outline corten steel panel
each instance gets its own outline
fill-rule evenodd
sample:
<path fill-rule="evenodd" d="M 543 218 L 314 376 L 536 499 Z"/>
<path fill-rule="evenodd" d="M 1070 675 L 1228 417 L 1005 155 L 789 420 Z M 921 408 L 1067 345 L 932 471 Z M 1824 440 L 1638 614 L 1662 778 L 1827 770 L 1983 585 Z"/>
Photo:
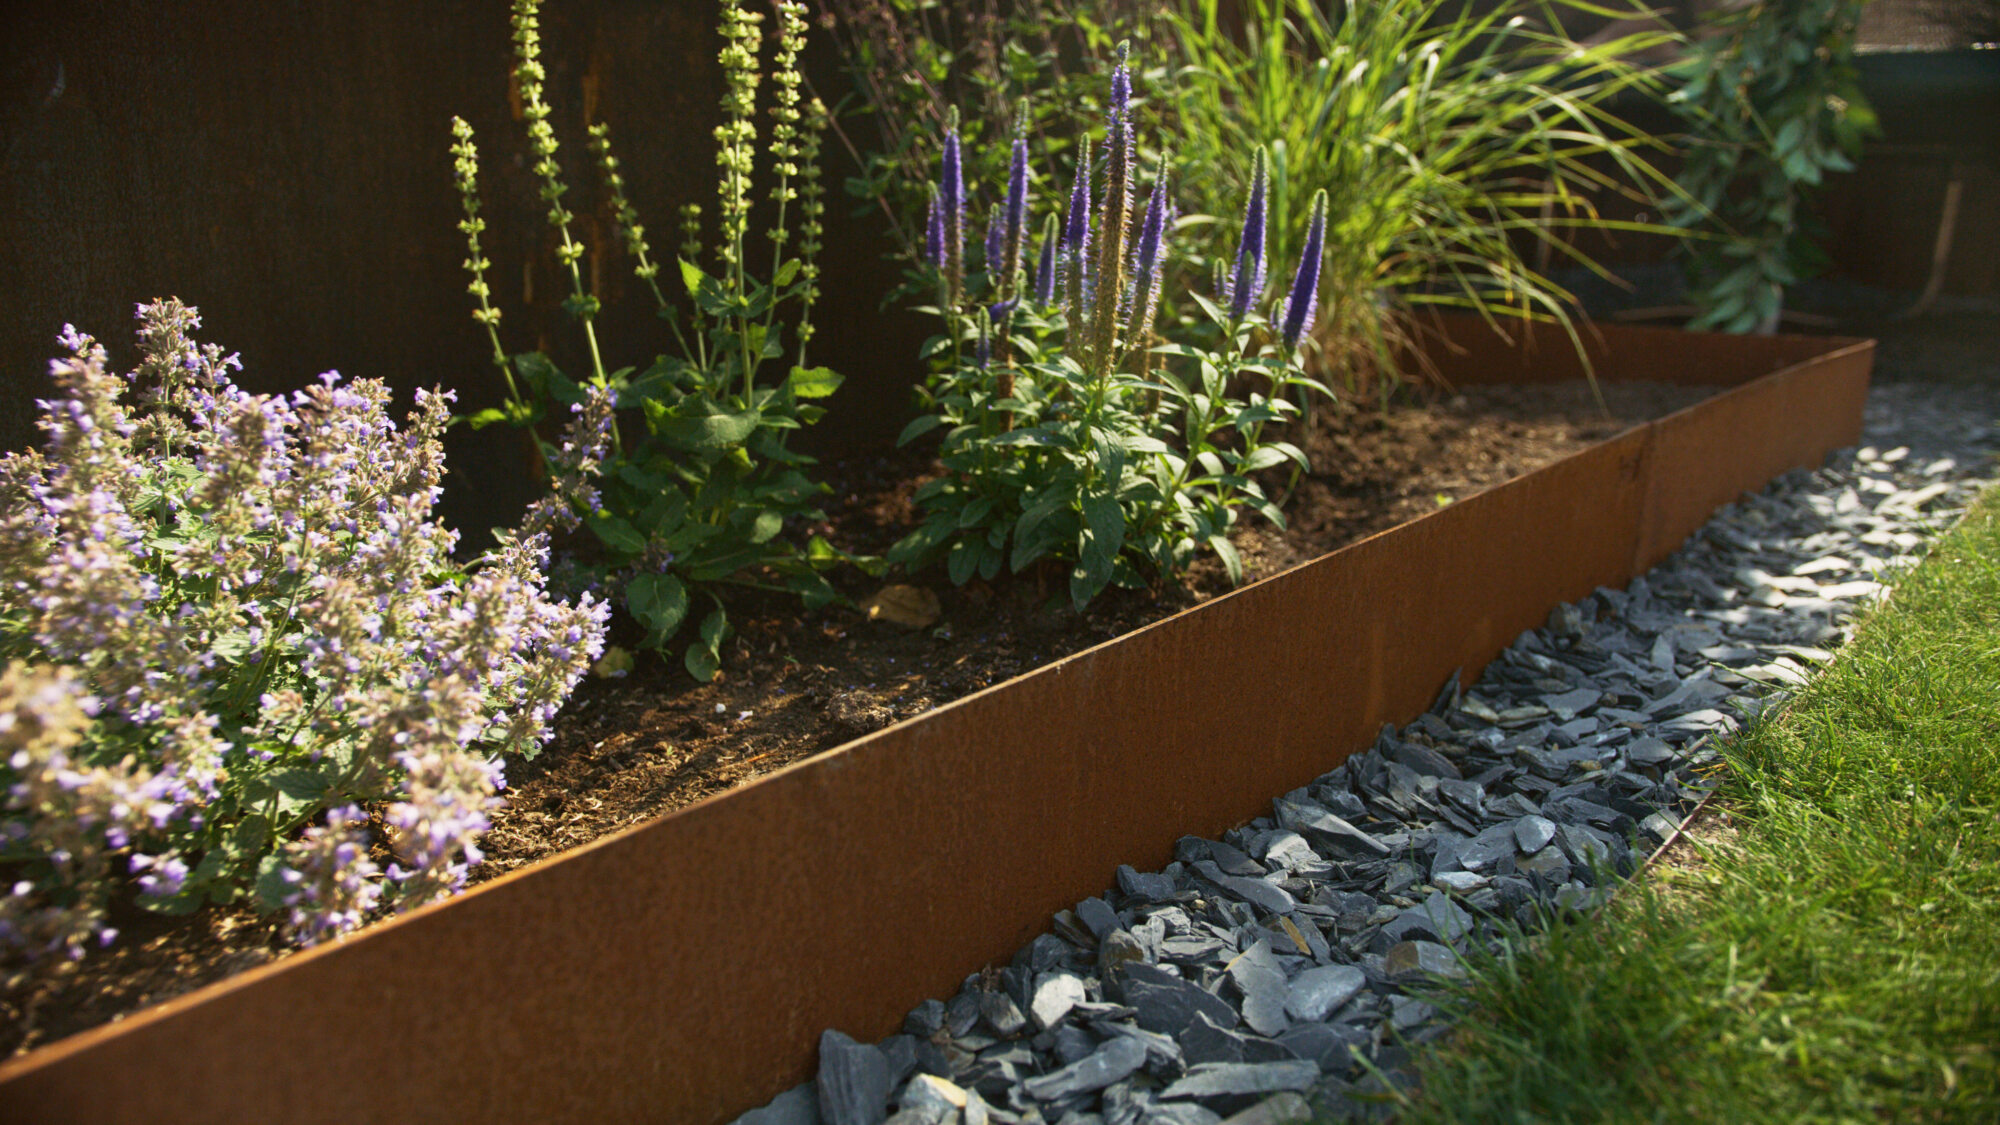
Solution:
<path fill-rule="evenodd" d="M 1677 549 L 1715 510 L 1748 489 L 1794 467 L 1816 465 L 1828 450 L 1857 442 L 1875 346 L 1873 341 L 1832 341 L 1836 346 L 1809 366 L 1798 366 L 1735 388 L 1653 423 L 1654 439 L 1653 477 L 1634 574 L 1645 570 Z"/>
<path fill-rule="evenodd" d="M 0 1103 L 22 1121 L 723 1120 L 809 1074 L 817 1032 L 834 1025 L 867 1039 L 887 1033 L 921 997 L 950 993 L 965 972 L 1006 957 L 1057 909 L 1106 886 L 1117 862 L 1157 867 L 1181 832 L 1213 833 L 1261 812 L 1272 795 L 1309 780 L 1370 741 L 1377 724 L 1414 715 L 1455 667 L 1472 674 L 1553 603 L 1629 577 L 1653 495 L 1655 427 L 1647 426 L 1322 559 L 702 803 L 511 876 L 338 946 L 299 956 L 0 1067 Z M 1784 405 L 1753 394 L 1717 417 Z M 1852 431 L 1845 423 L 1819 435 L 1820 453 Z M 1740 488 L 1760 484 L 1761 463 L 1743 472 Z"/>

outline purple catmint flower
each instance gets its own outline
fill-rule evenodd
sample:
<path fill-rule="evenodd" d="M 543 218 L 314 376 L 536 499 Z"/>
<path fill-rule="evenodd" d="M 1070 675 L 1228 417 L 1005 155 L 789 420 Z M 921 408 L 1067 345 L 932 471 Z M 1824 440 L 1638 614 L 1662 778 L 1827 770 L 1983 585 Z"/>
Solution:
<path fill-rule="evenodd" d="M 1266 235 L 1268 174 L 1266 150 L 1260 145 L 1254 154 L 1250 194 L 1246 209 L 1234 268 L 1223 293 L 1231 320 L 1240 320 L 1249 313 L 1262 293 L 1266 278 Z"/>
<path fill-rule="evenodd" d="M 1328 195 L 1323 189 L 1315 194 L 1306 242 L 1281 319 L 1282 326 L 1281 335 L 1287 349 L 1296 348 L 1303 337 L 1310 331 L 1318 299 L 1317 293 L 1328 206 Z"/>

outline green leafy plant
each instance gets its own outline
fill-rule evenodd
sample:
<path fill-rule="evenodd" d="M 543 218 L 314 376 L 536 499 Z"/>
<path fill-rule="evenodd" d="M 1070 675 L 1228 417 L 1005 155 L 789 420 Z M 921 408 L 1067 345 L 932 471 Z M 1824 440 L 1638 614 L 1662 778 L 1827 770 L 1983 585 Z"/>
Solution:
<path fill-rule="evenodd" d="M 929 207 L 926 246 L 938 275 L 945 332 L 927 347 L 936 365 L 923 393 L 929 409 L 905 430 L 904 441 L 941 428 L 944 475 L 918 489 L 926 521 L 892 550 L 890 560 L 915 567 L 941 558 L 955 583 L 1026 569 L 1045 559 L 1067 564 L 1069 599 L 1080 608 L 1110 584 L 1132 586 L 1183 570 L 1203 550 L 1218 554 L 1233 581 L 1242 578 L 1241 561 L 1226 534 L 1244 507 L 1282 526 L 1283 516 L 1257 474 L 1307 460 L 1295 446 L 1266 438 L 1266 427 L 1296 414 L 1288 390 L 1326 390 L 1303 375 L 1294 362 L 1313 315 L 1327 218 L 1324 194 L 1317 200 L 1296 276 L 1274 325 L 1263 317 L 1267 181 L 1257 175 L 1248 196 L 1235 270 L 1215 298 L 1194 295 L 1221 346 L 1161 343 L 1155 328 L 1172 240 L 1171 164 L 1162 157 L 1143 208 L 1138 207 L 1132 84 L 1121 45 L 1109 93 L 1102 195 L 1093 206 L 1087 147 L 1064 213 L 1045 216 L 1038 252 L 1029 254 L 1030 203 L 1026 136 L 1012 141 L 1006 184 L 990 213 L 980 272 L 970 273 L 964 245 L 967 208 L 963 147 L 951 120 L 941 144 L 941 176 Z M 1231 394 L 1232 380 L 1252 383 L 1247 399 Z"/>
<path fill-rule="evenodd" d="M 803 3 L 778 0 L 779 35 L 770 73 L 768 172 L 775 218 L 767 229 L 769 273 L 759 278 L 751 229 L 762 20 L 736 0 L 722 1 L 723 124 L 717 128 L 718 225 L 706 245 L 699 205 L 683 206 L 678 260 L 669 266 L 667 288 L 680 287 L 690 306 L 684 318 L 660 284 L 661 269 L 626 191 L 605 123 L 592 124 L 590 141 L 625 248 L 673 334 L 675 350 L 646 366 L 606 372 L 593 325 L 600 303 L 585 287 L 578 264 L 586 249 L 573 236 L 539 57 L 538 0 L 516 0 L 513 9 L 515 72 L 536 173 L 571 286 L 564 306 L 586 337 L 593 372 L 582 384 L 567 377 L 540 351 L 509 356 L 501 342 L 479 243 L 477 156 L 470 125 L 454 119 L 455 153 L 476 309 L 506 383 L 506 404 L 471 417 L 475 426 L 501 421 L 531 428 L 557 405 L 575 408 L 590 387 L 609 388 L 627 424 L 613 428 L 613 446 L 594 482 L 573 495 L 596 547 L 583 566 L 588 576 L 621 589 L 624 609 L 646 629 L 645 646 L 661 649 L 689 623 L 700 623 L 682 654 L 687 671 L 703 681 L 715 675 L 729 627 L 721 590 L 729 585 L 790 591 L 814 606 L 836 598 L 823 573 L 849 557 L 818 536 L 800 546 L 782 533 L 824 515 L 813 504 L 826 489 L 804 474 L 812 459 L 787 447 L 790 432 L 820 419 L 824 409 L 812 402 L 836 391 L 840 375 L 808 364 L 824 206 L 818 159 L 827 114 L 817 99 L 803 99 L 797 58 L 807 35 Z"/>
<path fill-rule="evenodd" d="M 1864 136 L 1875 131 L 1875 116 L 1861 92 L 1852 56 L 1862 0 L 1769 0 L 1764 2 L 1711 8 L 1703 17 L 1681 87 L 1669 99 L 1689 125 L 1686 159 L 1679 181 L 1686 195 L 1667 210 L 1668 220 L 1694 235 L 1685 243 L 1688 290 L 1700 312 L 1689 327 L 1767 333 L 1776 330 L 1786 287 L 1824 268 L 1825 256 L 1814 243 L 1805 204 L 1827 173 L 1852 170 Z"/>
<path fill-rule="evenodd" d="M 1607 190 L 1648 198 L 1666 182 L 1640 154 L 1650 139 L 1611 110 L 1613 98 L 1658 90 L 1654 76 L 1624 59 L 1666 40 L 1666 33 L 1639 33 L 1584 47 L 1564 33 L 1563 13 L 1614 14 L 1570 0 L 1417 0 L 1389 5 L 1317 0 L 1244 0 L 1236 26 L 1219 0 L 1177 0 L 1162 10 L 1159 73 L 1175 95 L 1153 101 L 1151 109 L 1180 158 L 1191 208 L 1210 215 L 1226 213 L 1249 187 L 1252 150 L 1268 143 L 1274 252 L 1296 253 L 1300 216 L 1317 192 L 1329 195 L 1326 278 L 1316 336 L 1325 358 L 1322 369 L 1352 390 L 1377 381 L 1386 394 L 1412 356 L 1413 310 L 1430 305 L 1472 310 L 1497 326 L 1509 319 L 1558 323 L 1576 338 L 1574 297 L 1550 277 L 1550 258 L 1604 271 L 1569 240 L 1580 229 L 1634 226 L 1602 217 L 1592 197 Z M 1189 217 L 1194 268 L 1217 269 L 1229 251 L 1225 227 Z"/>

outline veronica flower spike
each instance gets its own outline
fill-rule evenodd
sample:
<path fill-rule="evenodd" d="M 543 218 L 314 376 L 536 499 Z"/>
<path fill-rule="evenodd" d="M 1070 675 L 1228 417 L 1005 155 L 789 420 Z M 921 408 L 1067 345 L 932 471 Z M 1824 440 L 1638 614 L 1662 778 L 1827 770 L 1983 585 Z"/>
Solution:
<path fill-rule="evenodd" d="M 941 216 L 944 272 L 950 301 L 955 305 L 963 293 L 963 253 L 965 214 L 965 199 L 960 142 L 955 110 L 949 120 L 943 147 L 939 193 L 939 209 Z"/>
<path fill-rule="evenodd" d="M 1045 309 L 1053 307 L 1056 302 L 1056 279 L 1057 245 L 1060 237 L 1058 216 L 1052 213 L 1046 217 L 1034 277 L 1033 299 L 1037 305 Z"/>
<path fill-rule="evenodd" d="M 1263 291 L 1266 278 L 1266 233 L 1268 178 L 1267 153 L 1260 145 L 1254 153 L 1250 195 L 1246 210 L 1233 271 L 1225 286 L 1223 294 L 1231 321 L 1239 321 L 1248 314 Z"/>
<path fill-rule="evenodd" d="M 1167 163 L 1168 157 L 1163 153 L 1158 176 L 1148 200 L 1134 252 L 1133 271 L 1133 296 L 1127 335 L 1128 346 L 1143 347 L 1157 310 L 1165 251 L 1165 233 L 1168 222 L 1168 196 L 1170 189 L 1170 170 Z"/>
<path fill-rule="evenodd" d="M 1005 219 L 1002 280 L 1010 287 L 1023 261 L 1026 235 L 1029 178 L 1028 149 L 1025 138 L 1017 132 L 1012 145 L 1009 179 L 1005 203 Z"/>
<path fill-rule="evenodd" d="M 1282 326 L 1281 334 L 1285 347 L 1289 350 L 1297 347 L 1300 341 L 1311 328 L 1315 310 L 1328 206 L 1328 195 L 1323 189 L 1315 194 L 1305 247 L 1281 318 Z"/>

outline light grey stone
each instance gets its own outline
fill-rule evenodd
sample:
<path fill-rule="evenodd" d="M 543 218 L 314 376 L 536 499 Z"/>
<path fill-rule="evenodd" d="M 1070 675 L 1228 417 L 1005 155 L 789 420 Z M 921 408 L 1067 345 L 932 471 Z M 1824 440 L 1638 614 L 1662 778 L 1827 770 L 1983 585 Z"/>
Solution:
<path fill-rule="evenodd" d="M 1282 1091 L 1303 1091 L 1311 1088 L 1319 1079 L 1319 1069 L 1316 1063 L 1301 1060 L 1263 1063 L 1207 1063 L 1190 1067 L 1187 1074 L 1161 1093 L 1163 1099 L 1199 1099 L 1264 1094 Z"/>
<path fill-rule="evenodd" d="M 1305 1022 L 1319 1022 L 1350 1000 L 1366 986 L 1366 977 L 1359 969 L 1348 965 L 1330 965 L 1307 970 L 1291 981 L 1285 1005 L 1287 1013 L 1294 1019 Z"/>
<path fill-rule="evenodd" d="M 1557 824 L 1541 815 L 1531 815 L 1513 821 L 1513 832 L 1519 853 L 1524 856 L 1532 856 L 1538 853 L 1556 838 Z"/>
<path fill-rule="evenodd" d="M 1032 1019 L 1038 1028 L 1045 1031 L 1054 1028 L 1068 1015 L 1075 1005 L 1088 999 L 1083 979 L 1068 973 L 1049 973 L 1037 978 L 1030 1007 Z"/>

